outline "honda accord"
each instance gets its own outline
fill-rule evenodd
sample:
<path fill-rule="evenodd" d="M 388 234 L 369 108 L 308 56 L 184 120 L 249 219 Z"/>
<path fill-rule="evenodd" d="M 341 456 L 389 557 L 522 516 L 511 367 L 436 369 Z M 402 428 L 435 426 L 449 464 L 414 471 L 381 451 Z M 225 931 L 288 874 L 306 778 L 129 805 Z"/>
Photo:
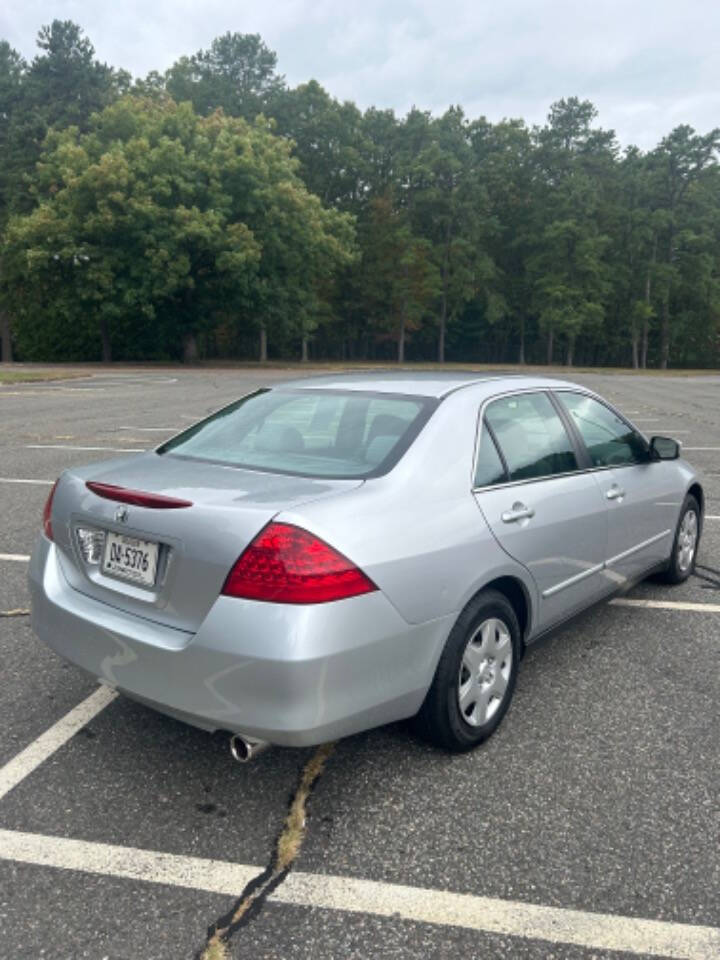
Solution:
<path fill-rule="evenodd" d="M 476 747 L 496 729 L 508 708 L 525 648 L 588 606 L 654 573 L 675 584 L 691 575 L 702 527 L 703 489 L 673 439 L 645 436 L 613 406 L 581 385 L 541 378 L 404 373 L 333 376 L 297 381 L 250 393 L 150 452 L 65 471 L 52 489 L 30 567 L 33 629 L 59 654 L 108 686 L 170 715 L 209 730 L 229 731 L 237 757 L 247 759 L 267 744 L 308 746 L 411 716 L 428 739 L 454 752 Z"/>

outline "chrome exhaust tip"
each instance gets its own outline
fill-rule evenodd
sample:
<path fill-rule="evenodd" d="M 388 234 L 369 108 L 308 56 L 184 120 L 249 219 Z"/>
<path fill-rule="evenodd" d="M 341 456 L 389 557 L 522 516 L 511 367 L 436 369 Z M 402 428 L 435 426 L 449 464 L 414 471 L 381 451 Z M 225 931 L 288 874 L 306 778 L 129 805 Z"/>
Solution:
<path fill-rule="evenodd" d="M 233 758 L 240 763 L 247 763 L 262 753 L 270 747 L 269 743 L 265 741 L 254 740 L 242 734 L 237 733 L 230 736 L 230 751 Z"/>

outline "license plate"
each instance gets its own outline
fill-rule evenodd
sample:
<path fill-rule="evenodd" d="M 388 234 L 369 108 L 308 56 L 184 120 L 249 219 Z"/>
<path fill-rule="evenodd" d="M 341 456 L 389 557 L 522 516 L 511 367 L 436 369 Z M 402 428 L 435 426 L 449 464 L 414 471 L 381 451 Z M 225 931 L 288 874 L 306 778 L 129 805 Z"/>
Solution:
<path fill-rule="evenodd" d="M 127 581 L 150 587 L 155 584 L 158 555 L 158 544 L 151 542 L 109 532 L 106 536 L 105 550 L 102 568 L 103 572 Z"/>

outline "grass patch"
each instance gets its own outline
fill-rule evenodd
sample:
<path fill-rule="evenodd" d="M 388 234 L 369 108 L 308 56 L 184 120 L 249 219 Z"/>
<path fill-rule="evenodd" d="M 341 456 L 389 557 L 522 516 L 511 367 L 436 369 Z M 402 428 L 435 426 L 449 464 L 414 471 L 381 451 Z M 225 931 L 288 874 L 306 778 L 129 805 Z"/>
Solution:
<path fill-rule="evenodd" d="M 274 875 L 278 875 L 291 867 L 298 855 L 305 837 L 306 813 L 306 805 L 313 786 L 322 773 L 329 757 L 334 749 L 334 742 L 320 746 L 304 767 L 299 785 L 293 798 L 281 833 L 277 842 Z"/>
<path fill-rule="evenodd" d="M 534 376 L 573 376 L 577 374 L 619 375 L 643 377 L 670 377 L 677 378 L 720 375 L 720 368 L 688 369 L 675 368 L 666 370 L 655 369 L 635 370 L 629 367 L 606 367 L 547 365 L 459 362 L 408 362 L 400 364 L 390 361 L 356 361 L 312 360 L 306 363 L 290 360 L 272 360 L 268 361 L 208 359 L 195 364 L 185 364 L 162 362 L 97 364 L 70 364 L 66 367 L 35 366 L 31 364 L 6 365 L 0 364 L 0 385 L 27 382 L 36 382 L 129 374 L 156 374 L 160 372 L 200 372 L 204 370 L 230 373 L 243 370 L 264 370 L 287 371 L 289 376 L 309 372 L 329 374 L 347 372 L 351 373 L 419 371 L 431 373 L 446 372 L 460 374 L 468 372 L 495 374 L 507 373 Z"/>
<path fill-rule="evenodd" d="M 59 370 L 4 370 L 0 369 L 0 385 L 33 382 L 38 382 L 62 380 L 74 379 L 87 375 L 79 372 L 70 372 Z"/>
<path fill-rule="evenodd" d="M 576 374 L 627 375 L 643 377 L 680 377 L 720 375 L 720 368 L 687 369 L 675 368 L 664 370 L 653 368 L 635 370 L 629 367 L 575 366 L 530 364 L 457 362 L 407 362 L 400 364 L 389 361 L 312 361 L 272 360 L 264 362 L 248 360 L 206 360 L 192 366 L 174 365 L 167 368 L 178 370 L 189 369 L 234 370 L 251 369 L 286 370 L 290 372 L 315 371 L 326 373 L 345 372 L 399 372 L 404 371 L 461 373 L 466 372 L 505 373 L 532 376 L 572 376 Z"/>
<path fill-rule="evenodd" d="M 207 946 L 202 956 L 202 960 L 229 960 L 230 956 L 228 946 L 222 941 L 216 940 Z"/>

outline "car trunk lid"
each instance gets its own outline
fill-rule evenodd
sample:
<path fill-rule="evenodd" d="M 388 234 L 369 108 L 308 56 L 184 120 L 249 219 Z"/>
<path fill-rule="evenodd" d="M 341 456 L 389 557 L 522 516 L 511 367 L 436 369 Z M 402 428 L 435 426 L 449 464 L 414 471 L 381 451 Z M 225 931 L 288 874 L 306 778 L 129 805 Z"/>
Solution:
<path fill-rule="evenodd" d="M 320 498 L 341 494 L 362 485 L 359 480 L 326 480 L 265 473 L 153 453 L 69 471 L 62 476 L 53 505 L 53 529 L 63 571 L 70 584 L 80 592 L 131 613 L 185 631 L 196 632 L 221 590 L 227 575 L 246 546 L 277 513 Z M 104 568 L 111 535 L 115 543 L 135 546 L 151 555 L 152 585 L 146 585 Z M 82 544 L 88 538 L 97 538 L 95 554 Z"/>

